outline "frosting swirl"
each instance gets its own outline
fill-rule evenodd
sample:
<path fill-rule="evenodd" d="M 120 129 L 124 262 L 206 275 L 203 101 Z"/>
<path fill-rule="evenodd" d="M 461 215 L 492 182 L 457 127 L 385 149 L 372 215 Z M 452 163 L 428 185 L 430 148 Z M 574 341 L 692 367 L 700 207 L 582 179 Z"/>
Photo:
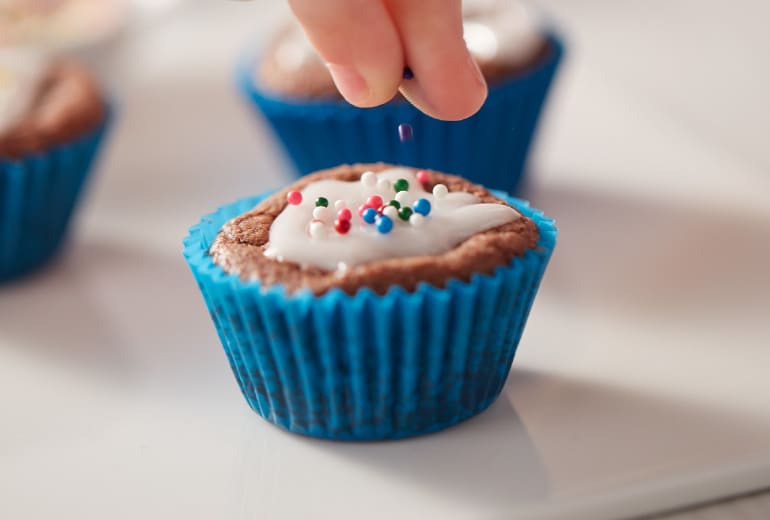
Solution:
<path fill-rule="evenodd" d="M 0 47 L 0 135 L 4 134 L 24 117 L 34 100 L 48 67 L 47 58 L 41 53 L 28 49 Z"/>
<path fill-rule="evenodd" d="M 445 253 L 473 235 L 516 220 L 521 214 L 505 204 L 483 203 L 472 193 L 434 191 L 435 194 L 426 192 L 413 170 L 405 168 L 390 168 L 376 174 L 376 183 L 366 183 L 364 174 L 361 181 L 350 182 L 328 179 L 309 183 L 301 192 L 301 197 L 294 195 L 298 204 L 289 204 L 275 219 L 270 227 L 269 240 L 264 255 L 270 258 L 329 271 L 344 272 L 350 267 L 388 258 L 431 256 Z M 392 199 L 400 201 L 403 207 L 419 207 L 413 204 L 422 199 L 427 200 L 429 211 L 427 216 L 411 220 L 392 217 L 392 227 L 384 232 L 360 216 L 357 209 L 373 196 L 381 198 L 385 204 Z M 347 207 L 352 214 L 349 228 L 342 232 L 336 231 L 333 222 L 336 213 Z M 408 188 L 397 193 L 393 187 L 398 180 L 406 180 Z M 322 197 L 328 206 L 319 212 L 315 202 Z M 312 226 L 324 228 L 317 234 Z"/>

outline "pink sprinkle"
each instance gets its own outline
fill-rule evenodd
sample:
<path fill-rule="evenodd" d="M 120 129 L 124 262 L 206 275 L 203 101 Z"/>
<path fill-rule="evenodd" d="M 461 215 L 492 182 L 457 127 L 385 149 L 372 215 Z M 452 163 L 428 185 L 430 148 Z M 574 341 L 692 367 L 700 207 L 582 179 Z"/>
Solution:
<path fill-rule="evenodd" d="M 425 170 L 419 170 L 416 175 L 417 180 L 422 184 L 427 184 L 429 181 L 429 175 L 427 171 Z"/>
<path fill-rule="evenodd" d="M 373 195 L 368 198 L 366 205 L 369 207 L 378 208 L 383 205 L 383 198 L 378 195 Z"/>
<path fill-rule="evenodd" d="M 349 208 L 343 208 L 338 212 L 337 217 L 339 220 L 344 221 L 350 221 L 352 218 L 352 214 Z"/>
<path fill-rule="evenodd" d="M 287 202 L 292 205 L 300 205 L 303 199 L 302 193 L 298 191 L 290 191 L 287 195 Z"/>
<path fill-rule="evenodd" d="M 364 212 L 370 207 L 369 205 L 365 203 L 358 207 L 358 214 L 361 218 L 362 217 Z"/>

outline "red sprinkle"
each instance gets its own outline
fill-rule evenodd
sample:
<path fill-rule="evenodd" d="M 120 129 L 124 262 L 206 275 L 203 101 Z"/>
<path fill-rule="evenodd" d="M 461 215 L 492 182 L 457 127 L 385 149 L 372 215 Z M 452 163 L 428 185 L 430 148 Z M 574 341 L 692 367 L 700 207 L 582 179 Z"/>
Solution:
<path fill-rule="evenodd" d="M 340 234 L 344 234 L 348 233 L 351 228 L 351 224 L 350 220 L 336 219 L 334 225 L 336 231 Z"/>
<path fill-rule="evenodd" d="M 429 175 L 427 171 L 425 170 L 419 170 L 416 174 L 417 181 L 421 183 L 421 184 L 425 184 L 429 182 Z"/>
<path fill-rule="evenodd" d="M 378 214 L 382 215 L 384 211 L 388 206 L 389 205 L 382 205 L 377 208 L 377 210 Z"/>
<path fill-rule="evenodd" d="M 358 211 L 357 211 L 359 216 L 362 217 L 365 210 L 371 207 L 366 204 L 361 204 L 363 205 L 359 206 Z"/>
<path fill-rule="evenodd" d="M 340 220 L 345 220 L 350 221 L 352 218 L 352 212 L 347 208 L 343 208 L 338 212 L 337 217 Z"/>
<path fill-rule="evenodd" d="M 369 207 L 378 208 L 383 205 L 383 198 L 378 195 L 373 195 L 368 198 L 366 205 Z"/>
<path fill-rule="evenodd" d="M 298 205 L 302 203 L 303 197 L 301 192 L 297 191 L 290 191 L 287 195 L 287 202 L 291 205 Z"/>

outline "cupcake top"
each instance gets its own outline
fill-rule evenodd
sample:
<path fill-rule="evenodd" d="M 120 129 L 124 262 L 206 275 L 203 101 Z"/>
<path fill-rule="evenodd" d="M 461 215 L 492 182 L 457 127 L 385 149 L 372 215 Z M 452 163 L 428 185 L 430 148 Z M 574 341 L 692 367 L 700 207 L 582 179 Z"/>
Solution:
<path fill-rule="evenodd" d="M 378 164 L 345 166 L 312 174 L 265 200 L 252 210 L 226 223 L 209 250 L 214 262 L 230 273 L 237 274 L 244 280 L 258 280 L 265 285 L 282 284 L 289 293 L 304 288 L 320 295 L 336 286 L 351 295 L 364 286 L 382 295 L 393 285 L 412 291 L 422 282 L 442 287 L 451 279 L 468 280 L 475 273 L 489 273 L 536 246 L 539 236 L 537 225 L 484 188 L 452 175 Z"/>
<path fill-rule="evenodd" d="M 90 74 L 79 65 L 66 61 L 52 61 L 44 53 L 28 48 L 0 48 L 0 158 L 17 158 L 26 154 L 38 152 L 73 139 L 95 128 L 104 119 L 106 108 L 98 88 Z"/>
<path fill-rule="evenodd" d="M 71 49 L 87 46 L 106 39 L 119 31 L 127 16 L 127 2 L 123 0 L 0 0 L 0 46 L 34 46 L 57 49 Z"/>
<path fill-rule="evenodd" d="M 540 61 L 547 51 L 547 42 L 539 19 L 526 4 L 518 0 L 463 0 L 464 34 L 467 46 L 490 84 L 523 72 Z M 269 91 L 289 96 L 304 98 L 340 98 L 327 69 L 299 26 L 293 23 L 286 26 L 270 44 L 257 70 L 255 79 L 257 84 Z"/>

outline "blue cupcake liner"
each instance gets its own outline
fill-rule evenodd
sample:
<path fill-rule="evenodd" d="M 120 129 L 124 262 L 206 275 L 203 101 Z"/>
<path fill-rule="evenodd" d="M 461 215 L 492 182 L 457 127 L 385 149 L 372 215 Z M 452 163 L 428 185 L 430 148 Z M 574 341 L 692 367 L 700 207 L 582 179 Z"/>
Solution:
<path fill-rule="evenodd" d="M 380 296 L 365 287 L 352 296 L 336 288 L 318 297 L 306 289 L 288 295 L 280 284 L 264 287 L 257 281 L 244 281 L 215 264 L 207 252 L 223 223 L 251 209 L 267 195 L 243 199 L 201 219 L 184 240 L 184 255 L 201 291 L 237 381 L 251 408 L 270 422 L 292 432 L 322 438 L 342 440 L 394 439 L 435 432 L 471 417 L 486 409 L 502 391 L 538 287 L 556 241 L 555 223 L 525 202 L 496 193 L 536 222 L 541 234 L 538 246 L 490 275 L 476 274 L 469 281 L 451 280 L 444 289 L 422 283 L 413 293 L 396 286 Z"/>
<path fill-rule="evenodd" d="M 42 265 L 55 254 L 67 233 L 72 214 L 112 118 L 108 116 L 96 129 L 70 142 L 40 153 L 31 154 L 18 159 L 0 159 L 0 283 L 25 274 Z"/>
<path fill-rule="evenodd" d="M 425 115 L 408 103 L 395 101 L 373 109 L 360 109 L 341 101 L 322 101 L 279 98 L 261 91 L 254 81 L 255 60 L 252 55 L 239 64 L 237 75 L 239 89 L 255 109 L 265 117 L 301 175 L 342 164 L 384 162 L 453 173 L 488 187 L 514 193 L 519 186 L 529 150 L 546 97 L 564 53 L 563 43 L 554 32 L 549 32 L 550 53 L 538 66 L 526 73 L 490 87 L 487 102 L 476 115 L 463 121 L 455 122 L 440 121 Z M 412 125 L 414 138 L 405 144 L 397 138 L 397 126 L 403 123 Z"/>

